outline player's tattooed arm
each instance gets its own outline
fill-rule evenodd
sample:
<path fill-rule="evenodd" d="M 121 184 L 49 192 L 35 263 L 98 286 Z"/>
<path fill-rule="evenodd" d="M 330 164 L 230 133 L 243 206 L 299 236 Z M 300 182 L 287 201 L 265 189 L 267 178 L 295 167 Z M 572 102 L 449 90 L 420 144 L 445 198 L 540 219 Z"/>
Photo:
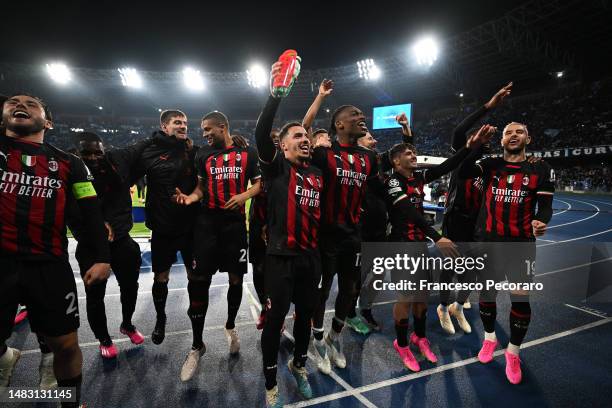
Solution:
<path fill-rule="evenodd" d="M 225 204 L 224 209 L 229 210 L 234 210 L 245 205 L 246 201 L 251 198 L 261 193 L 261 180 L 257 179 L 253 185 L 243 193 L 232 196 Z"/>
<path fill-rule="evenodd" d="M 306 113 L 302 121 L 302 126 L 305 128 L 309 135 L 312 133 L 312 126 L 316 118 L 317 114 L 320 109 L 325 98 L 329 96 L 333 91 L 333 81 L 328 79 L 324 79 L 321 83 L 319 87 L 319 91 L 313 102 Z"/>

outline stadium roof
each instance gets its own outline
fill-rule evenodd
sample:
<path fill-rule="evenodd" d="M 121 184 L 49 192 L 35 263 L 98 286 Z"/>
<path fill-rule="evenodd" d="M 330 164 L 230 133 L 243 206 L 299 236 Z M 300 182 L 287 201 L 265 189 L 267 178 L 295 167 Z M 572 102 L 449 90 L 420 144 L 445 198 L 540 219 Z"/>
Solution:
<path fill-rule="evenodd" d="M 563 71 L 565 79 L 595 78 L 609 74 L 606 70 L 609 66 L 603 59 L 612 55 L 612 11 L 608 1 L 550 0 L 532 0 L 506 12 L 499 17 L 447 38 L 440 38 L 440 58 L 431 68 L 424 70 L 416 65 L 406 50 L 385 49 L 385 43 L 372 53 L 382 56 L 375 60 L 383 74 L 379 81 L 367 82 L 360 80 L 355 63 L 332 67 L 317 67 L 317 61 L 305 60 L 300 80 L 285 104 L 286 111 L 303 111 L 316 93 L 321 78 L 333 78 L 336 85 L 330 104 L 354 103 L 363 106 L 401 102 L 434 101 L 441 103 L 452 101 L 460 91 L 470 98 L 488 94 L 506 81 L 513 80 L 517 89 L 532 90 L 547 83 L 554 83 L 556 72 Z M 133 111 L 135 103 L 141 104 L 139 114 L 156 111 L 158 107 L 183 106 L 197 106 L 200 112 L 208 107 L 250 113 L 253 106 L 258 111 L 266 91 L 248 88 L 246 72 L 202 72 L 208 90 L 200 95 L 189 95 L 175 91 L 182 80 L 180 72 L 142 71 L 146 89 L 139 92 L 128 92 L 123 89 L 116 69 L 71 68 L 76 81 L 70 90 L 58 90 L 49 85 L 41 66 L 24 64 L 0 63 L 0 92 L 10 92 L 17 89 L 31 90 L 33 86 L 54 103 L 56 99 L 73 111 L 84 107 L 83 100 L 92 110 L 99 106 L 112 106 L 118 112 Z M 332 48 L 338 46 L 331 41 L 321 47 Z"/>

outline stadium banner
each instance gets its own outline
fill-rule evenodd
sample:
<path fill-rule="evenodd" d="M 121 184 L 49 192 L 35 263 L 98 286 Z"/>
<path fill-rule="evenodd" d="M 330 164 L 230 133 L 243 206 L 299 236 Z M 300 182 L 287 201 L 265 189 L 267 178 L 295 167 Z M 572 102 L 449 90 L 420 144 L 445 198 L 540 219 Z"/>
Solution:
<path fill-rule="evenodd" d="M 385 293 L 390 300 L 417 302 L 427 302 L 431 293 L 443 290 L 455 291 L 459 290 L 480 291 L 480 301 L 494 301 L 498 292 L 527 291 L 534 301 L 554 303 L 563 302 L 612 302 L 612 242 L 567 243 L 509 242 L 467 242 L 455 243 L 458 253 L 448 254 L 448 247 L 441 251 L 435 245 L 419 242 L 362 243 L 360 258 L 361 275 L 364 286 L 379 294 Z"/>
<path fill-rule="evenodd" d="M 608 156 L 612 155 L 612 145 L 598 145 L 600 146 L 578 147 L 569 147 L 552 150 L 530 152 L 528 151 L 526 155 L 544 158 L 574 158 L 583 157 L 604 156 Z M 492 157 L 500 157 L 502 154 L 493 154 Z"/>

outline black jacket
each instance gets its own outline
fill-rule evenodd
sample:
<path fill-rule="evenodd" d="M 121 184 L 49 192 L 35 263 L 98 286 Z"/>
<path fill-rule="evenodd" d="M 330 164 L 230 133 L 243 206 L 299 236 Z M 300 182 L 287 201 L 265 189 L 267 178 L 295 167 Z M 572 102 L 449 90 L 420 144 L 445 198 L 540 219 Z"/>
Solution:
<path fill-rule="evenodd" d="M 123 238 L 128 235 L 133 225 L 132 208 L 132 203 L 129 183 L 121 178 L 110 162 L 106 156 L 98 167 L 88 166 L 94 178 L 93 184 L 99 200 L 103 218 L 105 222 L 109 223 L 113 230 L 115 240 Z M 74 209 L 71 213 L 69 219 L 69 226 L 74 235 L 77 240 L 82 241 L 85 235 L 82 230 L 83 220 L 78 209 Z"/>
<path fill-rule="evenodd" d="M 159 233 L 171 235 L 179 235 L 190 232 L 197 212 L 197 206 L 183 206 L 175 204 L 172 200 L 176 188 L 187 194 L 191 193 L 197 184 L 194 162 L 197 147 L 188 148 L 186 141 L 170 137 L 162 131 L 156 131 L 150 138 L 123 149 L 119 149 L 109 152 L 109 157 L 123 179 L 131 185 L 143 176 L 147 175 L 146 220 L 146 226 L 150 229 Z"/>

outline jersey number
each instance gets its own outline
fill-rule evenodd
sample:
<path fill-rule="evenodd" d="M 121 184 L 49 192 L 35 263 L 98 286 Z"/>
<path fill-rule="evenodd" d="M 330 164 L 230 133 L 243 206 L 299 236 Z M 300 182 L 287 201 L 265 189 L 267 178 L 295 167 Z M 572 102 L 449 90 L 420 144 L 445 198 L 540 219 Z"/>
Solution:
<path fill-rule="evenodd" d="M 533 275 L 535 271 L 535 261 L 531 261 L 527 259 L 525 261 L 526 265 L 527 273 L 528 276 Z"/>
<path fill-rule="evenodd" d="M 359 251 L 356 255 L 356 258 L 355 267 L 359 267 L 361 262 L 361 254 Z"/>
<path fill-rule="evenodd" d="M 241 257 L 240 255 L 239 262 L 247 262 L 247 249 L 240 249 Z"/>
<path fill-rule="evenodd" d="M 76 304 L 76 294 L 73 292 L 69 292 L 65 297 L 65 299 L 70 301 L 70 303 L 66 311 L 66 314 L 69 315 L 77 311 L 78 310 Z"/>

